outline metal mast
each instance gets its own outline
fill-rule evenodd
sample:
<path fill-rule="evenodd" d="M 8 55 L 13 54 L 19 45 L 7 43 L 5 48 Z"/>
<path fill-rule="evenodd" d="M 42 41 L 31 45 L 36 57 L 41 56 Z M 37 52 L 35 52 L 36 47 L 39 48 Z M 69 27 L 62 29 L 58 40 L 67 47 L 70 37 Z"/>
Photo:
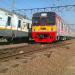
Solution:
<path fill-rule="evenodd" d="M 12 0 L 12 15 L 13 15 L 16 4 L 15 0 Z M 15 36 L 15 35 L 12 29 L 12 25 L 11 23 L 11 27 L 12 37 L 12 42 L 13 40 Z"/>
<path fill-rule="evenodd" d="M 12 0 L 12 12 L 14 12 L 16 5 L 16 0 Z"/>

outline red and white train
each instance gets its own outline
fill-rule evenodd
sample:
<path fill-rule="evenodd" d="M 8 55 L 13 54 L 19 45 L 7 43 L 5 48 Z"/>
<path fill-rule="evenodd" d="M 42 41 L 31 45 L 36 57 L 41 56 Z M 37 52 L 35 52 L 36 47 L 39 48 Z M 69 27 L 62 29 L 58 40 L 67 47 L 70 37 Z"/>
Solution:
<path fill-rule="evenodd" d="M 34 14 L 33 13 L 32 22 L 32 37 L 35 42 L 48 43 L 54 42 L 54 41 L 59 40 L 63 40 L 70 39 L 68 38 L 74 37 L 74 33 L 68 25 L 62 20 L 60 16 L 59 16 L 54 12 L 38 12 Z"/>

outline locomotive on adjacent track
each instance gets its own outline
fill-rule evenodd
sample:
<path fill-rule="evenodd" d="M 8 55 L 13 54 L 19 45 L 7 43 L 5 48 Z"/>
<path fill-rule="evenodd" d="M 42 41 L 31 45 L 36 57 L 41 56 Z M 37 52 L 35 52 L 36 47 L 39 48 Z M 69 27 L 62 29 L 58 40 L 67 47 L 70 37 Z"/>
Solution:
<path fill-rule="evenodd" d="M 6 11 L 8 10 L 2 9 L 0 7 L 0 38 L 6 38 L 9 42 L 9 40 L 14 39 L 18 40 L 18 38 L 26 40 L 28 40 L 29 36 L 29 29 L 31 26 L 31 22 L 32 24 L 31 20 L 30 20 L 24 15 L 19 14 L 14 12 Z"/>
<path fill-rule="evenodd" d="M 32 19 L 32 38 L 33 38 L 35 42 L 47 43 L 51 43 L 57 40 L 65 40 L 71 38 L 69 37 L 73 37 L 73 32 L 67 24 L 62 20 L 60 16 L 59 16 L 54 12 L 36 12 L 38 13 L 34 13 Z"/>

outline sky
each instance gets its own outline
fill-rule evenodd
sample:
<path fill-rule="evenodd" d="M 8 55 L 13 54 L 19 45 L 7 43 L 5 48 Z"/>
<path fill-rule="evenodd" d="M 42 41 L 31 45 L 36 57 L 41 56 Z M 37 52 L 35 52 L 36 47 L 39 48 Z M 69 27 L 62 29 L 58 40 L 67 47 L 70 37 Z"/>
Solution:
<path fill-rule="evenodd" d="M 75 0 L 0 0 L 0 8 L 4 8 L 9 10 L 13 10 L 12 6 L 13 8 L 12 4 L 13 6 L 13 1 L 15 1 L 15 8 L 13 9 L 25 9 L 38 8 L 48 7 L 52 7 L 53 5 L 53 7 L 58 6 L 71 5 L 75 5 Z M 75 24 L 75 10 L 69 10 L 71 11 L 65 10 L 67 11 L 61 11 L 59 12 L 58 10 L 57 14 L 59 14 L 64 21 L 69 24 Z M 29 18 L 29 14 L 30 14 L 32 13 L 27 13 L 26 11 L 26 13 L 28 16 Z M 70 26 L 74 28 L 75 28 L 75 26 Z M 31 16 L 30 15 L 30 17 L 31 17 Z"/>

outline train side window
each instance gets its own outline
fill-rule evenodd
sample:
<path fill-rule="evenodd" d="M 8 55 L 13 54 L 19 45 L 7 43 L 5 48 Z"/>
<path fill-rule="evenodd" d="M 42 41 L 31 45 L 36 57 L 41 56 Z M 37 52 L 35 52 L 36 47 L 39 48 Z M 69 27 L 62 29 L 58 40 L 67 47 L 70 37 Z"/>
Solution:
<path fill-rule="evenodd" d="M 22 27 L 21 26 L 21 20 L 18 20 L 18 28 Z"/>
<path fill-rule="evenodd" d="M 11 18 L 12 17 L 8 16 L 7 23 L 8 26 L 12 25 L 11 24 Z"/>
<path fill-rule="evenodd" d="M 29 25 L 31 24 L 27 23 L 27 29 L 29 29 Z"/>
<path fill-rule="evenodd" d="M 63 30 L 63 25 L 64 25 L 62 22 L 61 27 Z"/>

